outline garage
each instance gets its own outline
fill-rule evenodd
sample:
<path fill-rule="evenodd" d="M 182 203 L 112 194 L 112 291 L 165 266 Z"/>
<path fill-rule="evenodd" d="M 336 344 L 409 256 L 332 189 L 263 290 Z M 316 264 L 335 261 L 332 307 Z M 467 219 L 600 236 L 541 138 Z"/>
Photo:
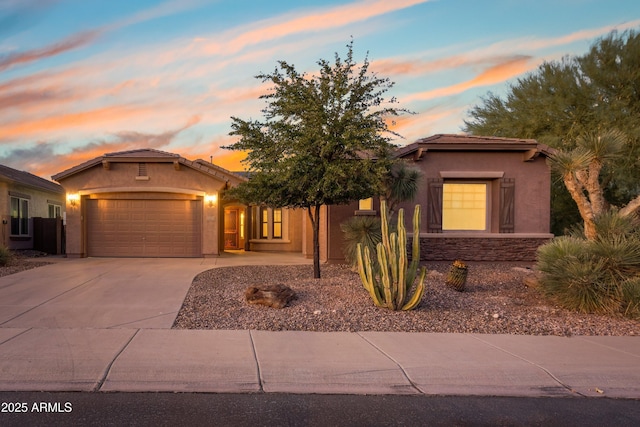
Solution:
<path fill-rule="evenodd" d="M 111 199 L 101 198 L 87 200 L 86 211 L 87 223 L 86 238 L 87 240 L 87 255 L 99 257 L 197 257 L 202 256 L 202 220 L 201 216 L 202 206 L 200 200 L 186 199 L 129 199 L 123 198 Z"/>

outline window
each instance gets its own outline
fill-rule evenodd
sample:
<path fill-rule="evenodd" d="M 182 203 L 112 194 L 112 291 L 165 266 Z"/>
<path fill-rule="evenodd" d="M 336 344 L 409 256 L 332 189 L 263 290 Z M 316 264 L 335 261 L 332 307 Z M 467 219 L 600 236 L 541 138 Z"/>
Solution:
<path fill-rule="evenodd" d="M 52 204 L 48 204 L 48 218 L 57 218 L 62 216 L 61 210 L 61 206 L 60 205 Z"/>
<path fill-rule="evenodd" d="M 252 219 L 256 220 L 251 235 L 253 239 L 276 240 L 285 240 L 288 238 L 286 225 L 287 217 L 286 210 L 279 208 L 257 207 L 253 209 Z"/>
<path fill-rule="evenodd" d="M 268 216 L 269 218 L 268 212 L 268 208 L 261 208 L 260 211 L 260 238 L 264 239 L 268 238 L 269 225 Z"/>
<path fill-rule="evenodd" d="M 368 199 L 363 199 L 359 200 L 359 205 L 358 210 L 373 210 L 373 198 L 366 198 Z"/>
<path fill-rule="evenodd" d="M 11 197 L 11 235 L 20 236 L 24 236 L 29 235 L 29 200 L 17 197 Z"/>
<path fill-rule="evenodd" d="M 277 209 L 273 209 L 273 220 L 272 237 L 275 238 L 281 239 L 282 237 L 282 209 L 278 208 Z"/>
<path fill-rule="evenodd" d="M 487 183 L 445 183 L 443 184 L 442 207 L 442 230 L 483 231 L 487 229 L 487 208 L 488 204 L 487 187 Z"/>

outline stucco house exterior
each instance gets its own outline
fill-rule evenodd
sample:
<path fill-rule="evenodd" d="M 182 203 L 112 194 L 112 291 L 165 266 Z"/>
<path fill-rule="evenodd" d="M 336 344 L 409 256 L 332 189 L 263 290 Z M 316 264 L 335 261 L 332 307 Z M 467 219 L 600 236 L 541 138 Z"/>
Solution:
<path fill-rule="evenodd" d="M 469 261 L 535 261 L 536 249 L 554 236 L 550 232 L 550 202 L 551 174 L 546 159 L 554 150 L 534 140 L 460 135 L 437 134 L 417 141 L 397 150 L 396 156 L 422 172 L 423 176 L 418 194 L 414 201 L 398 205 L 406 210 L 406 224 L 410 224 L 414 204 L 420 204 L 422 209 L 420 239 L 422 260 L 447 261 L 458 259 Z M 364 210 L 355 202 L 349 205 L 328 207 L 324 256 L 328 262 L 338 262 L 343 259 L 341 249 L 343 245 L 339 224 L 355 214 L 378 214 L 379 202 L 375 199 L 370 211 Z"/>
<path fill-rule="evenodd" d="M 64 215 L 65 191 L 60 185 L 27 172 L 17 170 L 0 164 L 0 207 L 2 214 L 2 244 L 11 250 L 34 249 L 34 218 L 60 218 Z"/>
<path fill-rule="evenodd" d="M 190 161 L 177 154 L 149 149 L 106 154 L 53 176 L 67 191 L 67 256 L 195 257 L 216 256 L 225 251 L 260 251 L 301 253 L 309 258 L 313 254 L 311 225 L 306 210 L 272 208 L 265 206 L 248 206 L 221 197 L 224 190 L 245 181 L 246 177 L 202 160 Z M 553 237 L 550 231 L 550 170 L 545 160 L 552 150 L 534 140 L 440 134 L 421 139 L 397 150 L 396 157 L 423 171 L 423 177 L 416 201 L 403 204 L 409 222 L 415 203 L 422 206 L 420 239 L 422 259 L 435 261 L 461 259 L 469 261 L 534 261 L 537 247 Z M 321 211 L 320 240 L 321 260 L 325 262 L 343 262 L 343 234 L 339 224 L 356 215 L 379 215 L 379 200 L 375 199 L 337 206 L 323 206 Z"/>
<path fill-rule="evenodd" d="M 176 154 L 150 149 L 143 149 L 105 154 L 52 176 L 66 191 L 66 214 L 67 257 L 101 256 L 126 257 L 206 257 L 219 255 L 222 249 L 222 210 L 219 196 L 224 189 L 241 183 L 245 178 L 202 160 L 190 161 Z"/>

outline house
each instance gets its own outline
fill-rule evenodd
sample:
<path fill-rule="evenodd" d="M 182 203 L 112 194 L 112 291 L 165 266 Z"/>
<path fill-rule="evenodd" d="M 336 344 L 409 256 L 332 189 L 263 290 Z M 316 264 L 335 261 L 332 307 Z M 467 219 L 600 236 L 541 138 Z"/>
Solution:
<path fill-rule="evenodd" d="M 64 214 L 64 190 L 60 185 L 26 172 L 17 170 L 0 164 L 0 208 L 2 212 L 2 244 L 6 247 L 13 250 L 34 249 L 34 243 L 37 247 L 40 225 L 34 218 L 61 218 Z"/>
<path fill-rule="evenodd" d="M 52 176 L 66 191 L 66 248 L 68 257 L 104 256 L 109 257 L 206 257 L 219 255 L 222 249 L 221 241 L 225 238 L 223 224 L 223 212 L 220 201 L 220 195 L 226 188 L 239 184 L 244 178 L 204 160 L 190 161 L 176 154 L 150 149 L 143 149 L 105 154 Z"/>
<path fill-rule="evenodd" d="M 241 250 L 301 253 L 309 258 L 313 254 L 311 225 L 305 210 L 246 205 L 220 197 L 224 190 L 245 181 L 246 177 L 202 160 L 190 161 L 176 154 L 145 149 L 106 154 L 53 176 L 67 191 L 67 252 L 69 256 L 104 256 L 195 257 L 219 255 L 223 251 Z M 409 221 L 415 203 L 422 206 L 420 240 L 422 260 L 511 261 L 534 261 L 537 247 L 554 237 L 550 233 L 550 170 L 545 160 L 552 149 L 533 140 L 454 135 L 434 135 L 398 149 L 395 156 L 422 170 L 423 176 L 417 200 L 403 205 Z M 343 234 L 339 224 L 356 215 L 378 215 L 379 200 L 364 200 L 345 205 L 322 207 L 320 230 L 320 255 L 323 262 L 343 262 Z"/>
<path fill-rule="evenodd" d="M 554 150 L 534 140 L 458 135 L 438 134 L 415 142 L 397 150 L 396 156 L 423 172 L 419 193 L 414 201 L 401 204 L 406 213 L 406 223 L 410 224 L 414 204 L 421 204 L 421 225 L 420 236 L 422 260 L 447 261 L 458 259 L 469 261 L 535 261 L 537 248 L 553 237 L 550 231 L 550 170 L 545 160 Z M 349 205 L 329 207 L 325 227 L 326 243 L 323 254 L 328 262 L 338 262 L 343 259 L 341 249 L 343 244 L 339 224 L 354 215 L 377 214 L 377 201 L 364 209 L 355 202 Z"/>

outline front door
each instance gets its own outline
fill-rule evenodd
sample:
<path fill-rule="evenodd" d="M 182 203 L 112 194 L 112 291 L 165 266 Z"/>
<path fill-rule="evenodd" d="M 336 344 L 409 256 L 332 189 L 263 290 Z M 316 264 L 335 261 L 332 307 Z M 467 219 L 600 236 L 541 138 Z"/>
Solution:
<path fill-rule="evenodd" d="M 224 250 L 232 249 L 239 249 L 239 209 L 235 208 L 231 208 L 229 209 L 225 209 L 224 214 Z"/>

